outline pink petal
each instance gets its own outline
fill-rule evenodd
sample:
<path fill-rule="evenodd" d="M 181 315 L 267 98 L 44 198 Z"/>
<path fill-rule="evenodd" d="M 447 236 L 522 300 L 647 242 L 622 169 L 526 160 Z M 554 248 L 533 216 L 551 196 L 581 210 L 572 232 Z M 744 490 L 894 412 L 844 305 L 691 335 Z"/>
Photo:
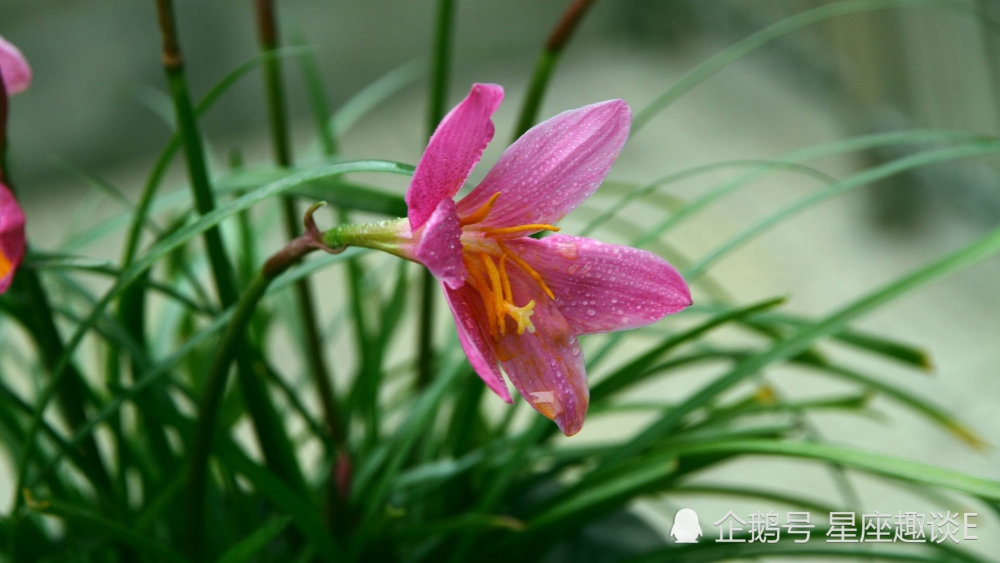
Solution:
<path fill-rule="evenodd" d="M 427 267 L 435 277 L 452 289 L 456 289 L 464 284 L 467 274 L 462 255 L 461 235 L 462 231 L 455 208 L 455 203 L 450 199 L 443 199 L 438 205 L 422 229 L 420 241 L 415 251 L 415 258 Z"/>
<path fill-rule="evenodd" d="M 503 88 L 493 84 L 474 84 L 468 96 L 445 116 L 432 135 L 416 169 L 406 196 L 412 231 L 420 228 L 429 218 L 441 200 L 452 198 L 459 190 L 494 134 L 494 127 L 490 118 L 503 99 Z"/>
<path fill-rule="evenodd" d="M 605 178 L 627 139 L 631 117 L 628 105 L 623 100 L 610 100 L 562 113 L 532 128 L 507 149 L 480 185 L 458 203 L 459 215 L 464 217 L 476 211 L 496 192 L 502 192 L 482 226 L 502 227 L 526 224 L 553 224 L 591 195 Z"/>
<path fill-rule="evenodd" d="M 9 94 L 15 94 L 24 90 L 28 87 L 31 79 L 31 70 L 22 54 L 18 48 L 1 37 L 0 38 L 0 72 L 5 86 Z"/>
<path fill-rule="evenodd" d="M 630 329 L 656 322 L 666 315 L 678 312 L 692 304 L 689 288 L 678 272 L 667 262 L 654 254 L 634 248 L 608 244 L 582 237 L 555 235 L 540 239 L 522 238 L 507 242 L 508 247 L 537 271 L 556 297 L 556 304 L 576 335 Z"/>
<path fill-rule="evenodd" d="M 460 342 L 473 368 L 490 389 L 508 403 L 513 402 L 506 384 L 501 375 L 496 357 L 487 340 L 488 336 L 483 335 L 481 326 L 485 324 L 485 311 L 478 293 L 468 285 L 455 290 L 442 285 L 450 308 L 453 314 Z"/>
<path fill-rule="evenodd" d="M 0 182 L 0 294 L 4 293 L 10 285 L 14 274 L 21 262 L 25 252 L 25 216 L 13 195 L 4 184 Z"/>
<path fill-rule="evenodd" d="M 535 300 L 534 313 L 531 318 L 535 333 L 526 331 L 519 335 L 513 328 L 513 322 L 508 321 L 506 333 L 495 347 L 505 373 L 524 398 L 540 413 L 556 422 L 566 436 L 574 435 L 582 428 L 589 401 L 584 359 L 575 335 L 553 301 L 549 299 L 537 284 L 515 267 L 508 269 L 515 303 L 520 307 Z"/>

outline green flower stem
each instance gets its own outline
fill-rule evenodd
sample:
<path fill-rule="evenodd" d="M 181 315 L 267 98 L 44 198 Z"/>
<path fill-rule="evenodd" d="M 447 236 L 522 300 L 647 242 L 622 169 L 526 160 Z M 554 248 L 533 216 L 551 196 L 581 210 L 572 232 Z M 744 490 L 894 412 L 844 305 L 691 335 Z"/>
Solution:
<path fill-rule="evenodd" d="M 455 8 L 455 0 L 438 0 L 434 34 L 433 55 L 431 61 L 430 77 L 428 99 L 427 126 L 428 137 L 432 134 L 445 114 L 447 102 L 447 94 L 450 72 L 450 63 L 453 35 L 453 24 Z"/>
<path fill-rule="evenodd" d="M 438 0 L 434 36 L 433 54 L 431 61 L 428 101 L 427 124 L 428 137 L 432 134 L 445 114 L 453 37 L 453 26 L 455 7 L 455 0 Z M 430 381 L 433 371 L 434 352 L 433 345 L 434 307 L 437 283 L 430 271 L 424 271 L 420 283 L 420 311 L 418 317 L 417 379 L 416 384 L 418 388 L 425 388 Z"/>
<path fill-rule="evenodd" d="M 257 276 L 246 289 L 236 306 L 228 327 L 222 337 L 206 378 L 206 384 L 201 398 L 196 429 L 192 445 L 188 478 L 188 496 L 186 526 L 187 553 L 192 559 L 199 560 L 201 553 L 205 520 L 205 502 L 207 483 L 208 463 L 220 408 L 231 365 L 245 339 L 245 332 L 259 302 L 274 279 L 305 255 L 318 247 L 311 232 L 291 242 L 267 261 Z"/>
<path fill-rule="evenodd" d="M 405 247 L 400 244 L 401 237 L 409 230 L 409 223 L 407 218 L 399 218 L 370 223 L 341 225 L 323 233 L 322 240 L 325 245 L 331 248 L 338 248 L 346 246 L 356 246 L 383 251 L 404 258 L 410 258 Z"/>
<path fill-rule="evenodd" d="M 177 115 L 177 123 L 186 157 L 189 178 L 198 212 L 203 216 L 215 210 L 214 198 L 208 176 L 198 126 L 187 89 L 171 0 L 156 0 L 163 42 L 163 63 Z M 268 389 L 259 376 L 266 368 L 257 357 L 259 351 L 253 347 L 237 346 L 235 354 L 239 381 L 245 404 L 254 426 L 257 440 L 269 467 L 278 475 L 293 486 L 305 490 L 305 484 L 291 443 L 268 393 Z M 221 303 L 227 307 L 236 303 L 238 295 L 233 270 L 224 248 L 219 228 L 213 227 L 205 231 L 204 238 Z M 246 338 L 240 333 L 233 336 L 243 342 Z M 206 439 L 196 436 L 195 440 Z"/>
<path fill-rule="evenodd" d="M 304 349 L 319 395 L 329 433 L 335 444 L 342 446 L 344 435 L 340 415 L 336 405 L 332 374 L 324 355 L 313 293 L 306 278 L 295 283 L 294 289 L 304 332 Z M 293 162 L 289 137 L 282 81 L 281 60 L 273 56 L 266 59 L 264 63 L 265 85 L 268 103 L 271 141 L 277 164 L 288 169 Z M 276 16 L 272 0 L 256 0 L 256 6 L 259 42 L 263 53 L 274 52 L 278 46 L 278 36 Z M 282 203 L 285 227 L 289 238 L 295 237 L 298 223 L 298 215 L 293 196 L 283 196 Z"/>
<path fill-rule="evenodd" d="M 158 13 L 163 39 L 163 63 L 177 119 L 177 127 L 180 132 L 193 196 L 198 212 L 203 215 L 215 209 L 215 202 L 206 167 L 204 153 L 197 124 L 187 88 L 183 65 L 183 60 L 177 38 L 176 27 L 171 0 L 157 0 Z M 235 302 L 237 297 L 237 288 L 230 262 L 226 254 L 219 229 L 214 227 L 205 232 L 204 238 L 220 301 L 227 306 Z"/>
<path fill-rule="evenodd" d="M 268 106 L 271 141 L 277 163 L 284 168 L 292 165 L 291 147 L 289 141 L 287 121 L 282 84 L 281 60 L 277 57 L 268 57 L 264 63 L 264 77 Z M 258 30 L 258 38 L 262 52 L 266 53 L 275 51 L 278 45 L 277 26 L 275 11 L 271 0 L 256 0 L 256 6 Z M 292 223 L 292 228 L 296 227 L 297 221 Z"/>
<path fill-rule="evenodd" d="M 207 486 L 208 461 L 216 426 L 219 408 L 226 385 L 228 370 L 235 354 L 235 348 L 244 340 L 244 332 L 258 302 L 273 279 L 259 274 L 246 290 L 219 345 L 218 350 L 206 379 L 206 384 L 201 397 L 197 426 L 191 448 L 188 478 L 188 497 L 186 527 L 186 550 L 193 560 L 200 559 L 204 526 L 205 494 Z"/>
<path fill-rule="evenodd" d="M 536 63 L 521 110 L 512 140 L 515 140 L 535 124 L 538 112 L 553 71 L 565 47 L 579 23 L 590 7 L 594 4 L 595 0 L 575 0 L 566 11 L 550 35 Z"/>

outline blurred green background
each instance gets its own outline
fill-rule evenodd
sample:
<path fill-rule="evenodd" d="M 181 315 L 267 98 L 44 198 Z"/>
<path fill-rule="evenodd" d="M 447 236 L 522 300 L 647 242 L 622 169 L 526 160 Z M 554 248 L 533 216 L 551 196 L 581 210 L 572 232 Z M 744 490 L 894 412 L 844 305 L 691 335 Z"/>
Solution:
<path fill-rule="evenodd" d="M 962 129 L 995 136 L 1000 132 L 1000 31 L 963 11 L 918 7 L 844 16 L 797 32 L 742 58 L 670 107 L 633 138 L 609 178 L 642 183 L 694 165 L 730 159 L 771 158 L 803 147 L 867 133 L 914 128 Z M 10 161 L 29 217 L 29 237 L 44 248 L 72 236 L 72 215 L 92 193 L 61 162 L 87 170 L 134 194 L 154 154 L 168 138 L 171 109 L 164 90 L 154 3 L 131 0 L 24 0 L 0 4 L 0 33 L 21 48 L 35 69 L 31 91 L 12 100 Z M 986 231 L 1000 220 L 997 160 L 979 159 L 929 167 L 851 194 L 794 219 L 728 257 L 712 270 L 713 278 L 741 302 L 787 293 L 792 311 L 822 313 Z M 935 364 L 930 378 L 875 362 L 873 370 L 956 413 L 991 444 L 977 451 L 897 406 L 875 398 L 880 417 L 817 416 L 814 423 L 827 439 L 1000 480 L 1000 411 L 1000 262 L 994 261 L 897 301 L 864 320 L 861 326 L 927 348 Z M 566 52 L 542 108 L 542 117 L 602 99 L 622 97 L 637 111 L 700 62 L 758 30 L 823 2 L 807 1 L 608 1 L 596 3 Z M 292 0 L 278 4 L 285 38 L 305 37 L 315 49 L 333 108 L 374 80 L 430 51 L 433 2 Z M 493 161 L 511 135 L 516 111 L 538 51 L 566 2 L 468 0 L 459 2 L 450 104 L 456 102 L 474 81 L 502 83 L 509 97 L 495 118 L 498 133 L 484 160 Z M 180 0 L 176 5 L 191 87 L 196 96 L 258 51 L 250 3 Z M 690 257 L 699 257 L 751 221 L 819 186 L 799 176 L 781 173 L 715 206 L 673 234 L 669 244 Z M 424 144 L 424 83 L 419 79 L 366 118 L 344 139 L 344 154 L 416 163 Z M 215 158 L 221 163 L 237 145 L 248 159 L 266 152 L 266 113 L 259 76 L 242 80 L 202 122 Z M 823 468 L 769 458 L 729 463 L 709 473 L 730 481 L 835 494 Z M 711 498 L 660 498 L 639 508 L 668 527 L 674 510 L 689 505 L 706 514 L 769 509 L 766 505 Z M 865 509 L 929 511 L 926 500 L 886 487 L 875 478 L 856 478 Z M 872 152 L 822 160 L 817 167 L 838 178 L 897 155 Z M 768 375 L 789 396 L 806 396 L 832 383 L 779 369 Z M 299 70 L 291 60 L 284 66 L 294 114 L 305 120 L 306 100 Z M 975 549 L 986 554 L 1000 552 L 1000 529 L 995 518 L 983 516 Z M 694 369 L 655 389 L 658 394 L 682 396 L 700 385 Z M 719 179 L 710 175 L 673 185 L 668 192 L 681 199 L 699 193 Z M 601 423 L 588 427 L 579 440 L 613 437 L 621 426 Z M 1000 20 L 1000 2 L 962 3 Z M 307 153 L 312 129 L 299 126 L 298 151 Z M 629 209 L 629 221 L 652 220 L 649 209 Z M 563 231 L 571 235 L 583 216 L 567 222 Z M 0 482 L 0 506 L 13 492 Z M 117 256 L 117 241 L 108 242 L 107 255 Z"/>

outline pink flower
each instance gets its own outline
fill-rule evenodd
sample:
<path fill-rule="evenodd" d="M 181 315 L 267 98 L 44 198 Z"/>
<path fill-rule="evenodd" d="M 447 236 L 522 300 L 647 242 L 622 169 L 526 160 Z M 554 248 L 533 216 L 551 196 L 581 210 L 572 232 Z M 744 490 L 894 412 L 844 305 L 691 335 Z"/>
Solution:
<path fill-rule="evenodd" d="M 25 219 L 23 212 L 11 192 L 4 184 L 0 181 L 0 294 L 4 293 L 10 285 L 14 273 L 20 264 L 25 251 L 25 233 L 24 229 Z"/>
<path fill-rule="evenodd" d="M 31 70 L 22 54 L 18 48 L 0 36 L 0 72 L 7 90 L 8 94 L 16 94 L 26 89 L 30 83 L 31 77 Z"/>
<path fill-rule="evenodd" d="M 651 323 L 692 304 L 688 287 L 676 270 L 663 259 L 644 251 L 579 237 L 557 235 L 536 239 L 527 236 L 540 231 L 559 231 L 553 224 L 591 195 L 604 179 L 628 137 L 631 115 L 626 102 L 611 100 L 562 113 L 532 128 L 509 147 L 477 187 L 458 202 L 452 201 L 495 132 L 490 118 L 504 97 L 501 86 L 476 83 L 466 98 L 440 122 L 419 162 L 406 195 L 408 220 L 332 230 L 326 241 L 331 247 L 354 244 L 381 249 L 424 264 L 440 280 L 456 323 L 460 342 L 477 374 L 505 401 L 512 402 L 499 365 L 522 396 L 540 413 L 556 422 L 567 436 L 581 430 L 590 397 L 578 335 L 628 329 Z"/>
<path fill-rule="evenodd" d="M 11 191 L 2 181 L 3 175 L 0 169 L 0 294 L 4 293 L 10 285 L 14 274 L 23 259 L 25 248 L 24 214 Z M 0 36 L 0 103 L 0 152 L 6 137 L 6 123 L 7 95 L 19 92 L 28 87 L 31 75 L 30 68 L 18 49 Z"/>

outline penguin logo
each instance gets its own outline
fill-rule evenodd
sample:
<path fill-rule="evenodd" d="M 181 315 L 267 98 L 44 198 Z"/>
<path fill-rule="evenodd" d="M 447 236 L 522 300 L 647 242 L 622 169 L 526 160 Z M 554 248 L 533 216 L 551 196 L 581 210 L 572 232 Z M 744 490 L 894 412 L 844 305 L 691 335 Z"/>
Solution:
<path fill-rule="evenodd" d="M 675 515 L 673 525 L 670 531 L 670 535 L 674 538 L 675 543 L 697 543 L 699 538 L 703 533 L 699 522 L 697 513 L 693 509 L 687 508 L 681 508 Z"/>

